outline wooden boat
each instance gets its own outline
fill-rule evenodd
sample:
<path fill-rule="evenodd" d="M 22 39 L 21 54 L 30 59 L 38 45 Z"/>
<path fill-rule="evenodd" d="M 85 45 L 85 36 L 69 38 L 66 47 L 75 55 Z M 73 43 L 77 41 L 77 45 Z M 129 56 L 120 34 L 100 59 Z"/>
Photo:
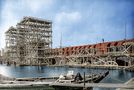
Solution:
<path fill-rule="evenodd" d="M 68 83 L 66 84 L 70 83 L 71 86 L 71 83 L 80 83 L 78 84 L 85 83 L 98 83 L 103 79 L 109 74 L 109 71 L 107 71 L 105 72 L 96 74 L 86 75 L 82 77 L 80 73 L 78 73 L 75 75 L 73 75 L 73 73 L 68 74 L 64 76 L 62 75 L 60 75 L 59 79 L 55 81 L 56 85 L 58 82 L 59 84 L 62 83 L 60 84 L 64 83 Z M 79 87 L 75 87 L 69 86 L 71 87 L 63 86 L 64 85 L 60 86 L 62 87 L 54 85 L 53 87 L 57 90 L 83 90 L 83 88 Z M 91 90 L 93 88 L 91 87 L 89 88 L 85 89 L 87 90 Z"/>
<path fill-rule="evenodd" d="M 108 71 L 101 73 L 97 74 L 85 75 L 85 82 L 84 80 L 84 76 L 83 78 L 79 72 L 75 75 L 72 75 L 74 74 L 69 72 L 69 74 L 65 75 L 60 75 L 59 79 L 55 82 L 64 83 L 81 83 L 88 82 L 92 83 L 90 82 L 97 83 L 99 82 L 109 74 L 109 71 Z"/>

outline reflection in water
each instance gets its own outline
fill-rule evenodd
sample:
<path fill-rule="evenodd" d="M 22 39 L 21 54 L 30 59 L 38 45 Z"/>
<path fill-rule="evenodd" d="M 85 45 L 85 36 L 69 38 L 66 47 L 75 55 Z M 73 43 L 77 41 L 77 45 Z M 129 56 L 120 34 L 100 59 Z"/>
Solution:
<path fill-rule="evenodd" d="M 75 75 L 78 71 L 79 72 L 83 75 L 84 71 L 87 74 L 95 73 L 99 73 L 107 70 L 103 69 L 97 69 L 81 68 L 70 68 L 66 66 L 67 67 L 57 67 L 41 66 L 15 66 L 17 67 L 13 66 L 10 66 L 0 65 L 0 74 L 1 74 L 12 77 L 20 77 L 18 78 L 25 77 L 57 77 L 61 74 L 66 74 L 69 70 L 73 70 Z M 123 83 L 130 79 L 130 78 L 134 77 L 134 72 L 130 72 L 122 70 L 110 70 L 109 73 L 109 75 L 100 82 L 107 83 L 105 82 L 112 83 Z M 113 89 L 106 89 L 96 88 L 93 90 L 115 90 Z"/>
<path fill-rule="evenodd" d="M 38 73 L 44 73 L 44 67 L 42 66 L 36 66 L 38 67 L 37 70 Z"/>

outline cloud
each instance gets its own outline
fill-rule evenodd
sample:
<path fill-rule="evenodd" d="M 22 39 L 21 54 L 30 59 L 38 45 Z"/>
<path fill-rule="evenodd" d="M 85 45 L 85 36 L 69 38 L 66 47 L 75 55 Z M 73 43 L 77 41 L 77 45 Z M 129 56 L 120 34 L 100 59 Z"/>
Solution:
<path fill-rule="evenodd" d="M 31 0 L 33 1 L 29 0 L 21 0 L 24 6 L 28 6 L 26 7 L 30 9 L 30 11 L 33 11 L 31 12 L 36 13 L 42 10 L 43 8 L 43 10 L 46 9 L 47 9 L 52 5 L 53 1 L 51 0 Z"/>
<path fill-rule="evenodd" d="M 73 25 L 79 23 L 81 21 L 82 17 L 81 13 L 77 11 L 72 11 L 74 12 L 60 12 L 56 14 L 54 21 L 53 30 L 54 28 L 53 33 L 53 39 L 54 45 L 53 43 L 54 47 L 59 47 L 60 45 L 59 46 L 60 42 L 61 35 L 62 33 L 62 38 L 63 40 L 66 39 L 66 36 L 64 36 L 70 33 L 72 29 L 70 28 L 73 28 Z"/>
<path fill-rule="evenodd" d="M 1 45 L 0 47 L 4 48 L 5 44 L 5 31 L 7 31 L 10 26 L 15 26 L 15 25 L 17 22 L 17 17 L 13 11 L 13 8 L 12 3 L 8 2 L 10 3 L 5 3 L 4 6 L 1 11 L 1 22 L 0 31 L 1 35 L 0 39 Z"/>
<path fill-rule="evenodd" d="M 81 12 L 74 11 L 76 12 L 61 12 L 56 15 L 56 20 L 54 20 L 58 23 L 74 23 L 78 22 L 81 18 L 82 17 L 80 13 Z"/>

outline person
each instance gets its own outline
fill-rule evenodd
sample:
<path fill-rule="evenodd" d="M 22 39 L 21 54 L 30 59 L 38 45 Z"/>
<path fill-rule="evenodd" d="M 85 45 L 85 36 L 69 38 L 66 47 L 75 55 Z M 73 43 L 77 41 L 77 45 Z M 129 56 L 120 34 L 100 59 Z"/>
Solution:
<path fill-rule="evenodd" d="M 80 73 L 78 72 L 75 77 L 75 79 L 74 77 L 75 82 L 79 82 L 79 81 L 83 80 L 83 79 Z"/>

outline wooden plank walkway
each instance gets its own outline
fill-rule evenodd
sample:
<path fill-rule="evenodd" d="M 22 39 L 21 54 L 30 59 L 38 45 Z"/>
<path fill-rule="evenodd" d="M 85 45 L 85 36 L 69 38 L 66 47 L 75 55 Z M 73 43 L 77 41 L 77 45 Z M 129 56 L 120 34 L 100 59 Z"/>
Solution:
<path fill-rule="evenodd" d="M 47 86 L 60 87 L 84 87 L 84 83 L 79 84 L 75 83 L 59 83 L 55 82 L 57 83 L 51 82 L 21 82 L 23 81 L 14 83 L 9 84 L 11 83 L 5 84 L 0 84 L 0 88 L 5 87 L 25 87 L 30 86 L 28 87 L 41 86 L 39 87 L 43 86 Z M 119 83 L 87 83 L 86 82 L 85 87 L 91 87 L 106 88 L 125 88 L 134 89 L 134 84 L 125 84 L 121 83 L 123 84 Z"/>
<path fill-rule="evenodd" d="M 61 87 L 84 87 L 84 83 L 79 84 L 77 83 L 63 83 L 55 82 L 56 79 L 51 79 L 47 80 L 46 78 L 37 78 L 35 79 L 34 77 L 34 82 L 33 80 L 32 82 L 33 78 L 32 79 L 31 81 L 31 77 L 30 80 L 26 78 L 18 78 L 18 79 L 15 80 L 21 80 L 19 81 L 15 81 L 11 79 L 12 80 L 5 79 L 7 80 L 3 79 L 5 80 L 2 79 L 0 82 L 0 88 L 5 87 L 23 87 L 30 86 L 28 87 L 41 86 L 46 86 Z M 106 88 L 129 88 L 134 90 L 134 78 L 132 78 L 126 83 L 87 83 L 86 82 L 85 87 L 89 88 L 87 87 L 91 87 Z M 24 81 L 26 80 L 28 80 L 28 81 Z M 25 80 L 23 81 L 23 79 Z"/>
<path fill-rule="evenodd" d="M 103 88 L 101 87 L 106 88 L 133 88 L 134 90 L 134 85 L 132 84 L 133 85 L 129 84 L 129 85 L 117 83 L 87 83 L 86 82 L 85 87 L 97 87 L 101 88 L 99 87 Z M 84 87 L 84 86 L 83 82 L 82 84 L 76 84 L 72 83 L 74 84 L 70 83 L 52 83 L 48 85 L 53 86 L 66 87 Z"/>

